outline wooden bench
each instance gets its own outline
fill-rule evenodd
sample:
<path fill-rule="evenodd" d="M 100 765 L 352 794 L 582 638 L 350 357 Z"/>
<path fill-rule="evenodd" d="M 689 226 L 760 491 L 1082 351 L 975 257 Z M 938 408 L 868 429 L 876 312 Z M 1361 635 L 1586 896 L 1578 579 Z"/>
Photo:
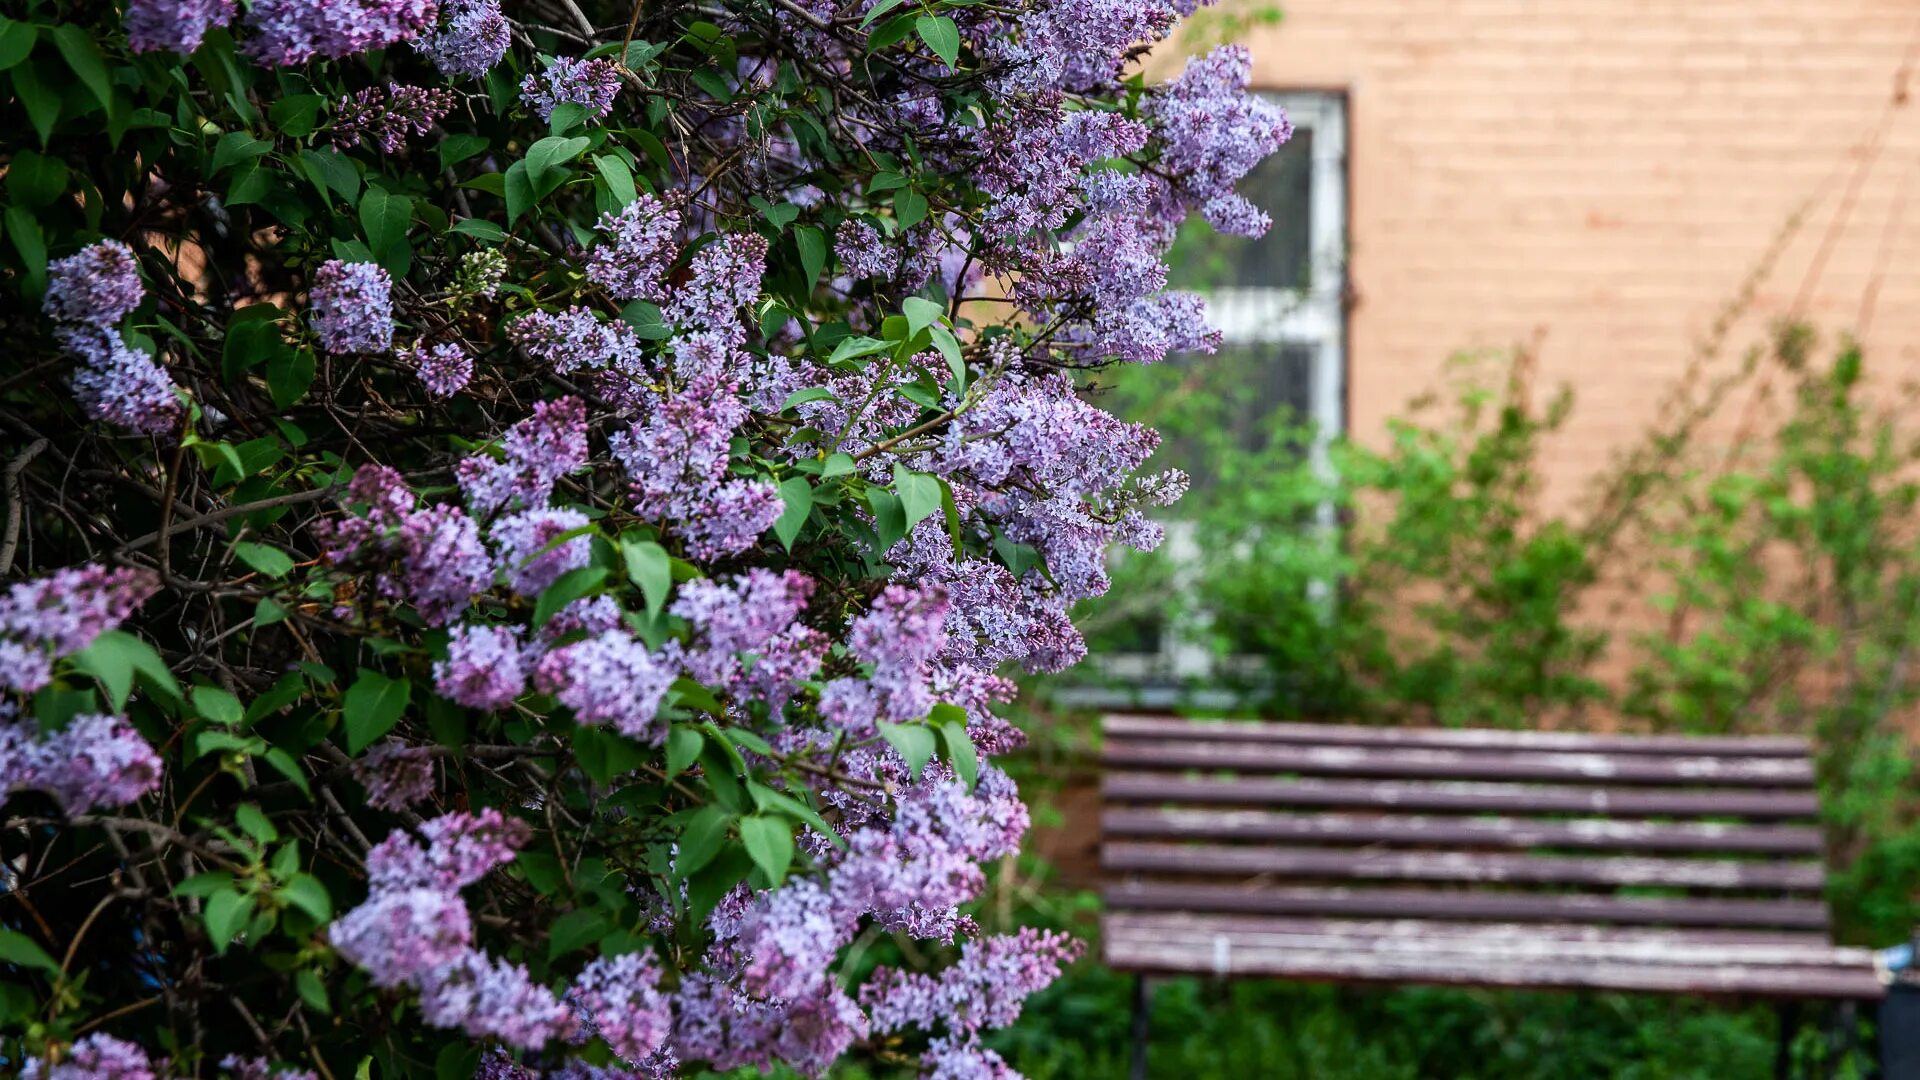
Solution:
<path fill-rule="evenodd" d="M 1836 947 L 1830 939 L 1813 771 L 1804 740 L 1780 737 L 1650 737 L 1480 730 L 1430 730 L 1113 715 L 1104 718 L 1101 865 L 1108 882 L 1101 948 L 1108 966 L 1145 975 L 1189 973 L 1328 981 L 1619 991 L 1873 1003 L 1885 993 L 1874 950 Z M 1146 1020 L 1143 977 L 1135 1023 L 1135 1077 L 1144 1077 Z"/>

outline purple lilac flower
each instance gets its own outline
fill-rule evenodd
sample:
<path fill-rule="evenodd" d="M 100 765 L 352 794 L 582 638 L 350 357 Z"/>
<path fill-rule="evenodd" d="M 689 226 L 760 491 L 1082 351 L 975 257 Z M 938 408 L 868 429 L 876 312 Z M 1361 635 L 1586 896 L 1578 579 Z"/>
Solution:
<path fill-rule="evenodd" d="M 533 415 L 514 425 L 503 442 L 501 459 L 479 454 L 462 460 L 457 469 L 458 481 L 474 513 L 484 515 L 515 504 L 531 510 L 546 506 L 557 480 L 585 463 L 587 452 L 585 405 L 579 398 L 563 397 L 534 405 Z"/>
<path fill-rule="evenodd" d="M 466 387 L 472 378 L 474 370 L 473 357 L 457 342 L 443 342 L 415 350 L 414 357 L 419 377 L 432 397 L 446 398 Z"/>
<path fill-rule="evenodd" d="M 693 624 L 697 645 L 686 656 L 687 670 L 698 680 L 712 685 L 739 688 L 747 681 L 742 656 L 752 663 L 755 675 L 774 653 L 778 662 L 791 662 L 807 652 L 812 642 L 808 636 L 795 637 L 791 632 L 815 585 L 811 579 L 796 571 L 776 572 L 756 567 L 724 584 L 711 579 L 697 579 L 683 584 L 669 610 Z M 790 680 L 796 682 L 809 676 L 810 671 Z M 780 681 L 787 682 L 792 673 L 784 673 Z"/>
<path fill-rule="evenodd" d="M 310 291 L 311 320 L 323 348 L 332 353 L 370 352 L 381 353 L 390 350 L 392 337 L 391 280 L 386 270 L 372 263 L 346 263 L 336 259 L 325 263 L 315 272 Z"/>
<path fill-rule="evenodd" d="M 35 693 L 50 681 L 52 660 L 83 650 L 103 632 L 118 627 L 158 586 L 157 578 L 149 571 L 90 565 L 63 569 L 38 578 L 13 584 L 0 597 L 0 687 L 24 693 Z"/>
<path fill-rule="evenodd" d="M 435 505 L 413 514 L 399 528 L 398 542 L 403 553 L 401 575 L 388 581 L 388 595 L 404 596 L 430 625 L 441 626 L 452 620 L 478 594 L 486 590 L 493 581 L 492 561 L 480 539 L 477 525 L 456 506 Z"/>
<path fill-rule="evenodd" d="M 861 999 L 870 1008 L 873 1028 L 886 1033 L 913 1026 L 929 1030 L 942 1025 L 955 1034 L 1006 1027 L 1018 1019 L 1023 999 L 1059 978 L 1063 966 L 1079 956 L 1083 944 L 1063 934 L 1025 927 L 1019 933 L 972 941 L 963 946 L 961 960 L 934 976 L 882 968 L 861 989 Z"/>
<path fill-rule="evenodd" d="M 611 596 L 599 595 L 573 601 L 554 615 L 545 626 L 538 630 L 534 645 L 528 650 L 528 655 L 537 659 L 554 643 L 574 636 L 591 637 L 626 626 L 625 613 Z"/>
<path fill-rule="evenodd" d="M 1283 111 L 1269 102 L 1245 92 L 1251 70 L 1251 56 L 1243 46 L 1223 45 L 1189 64 L 1182 74 L 1152 93 L 1142 109 L 1164 143 L 1160 166 L 1174 177 L 1174 190 L 1188 206 L 1208 207 L 1215 227 L 1242 230 L 1239 235 L 1260 235 L 1267 223 L 1264 215 L 1230 202 L 1214 206 L 1217 200 L 1230 198 L 1235 182 L 1291 138 L 1292 126 Z"/>
<path fill-rule="evenodd" d="M 241 48 L 246 55 L 265 66 L 291 66 L 303 64 L 314 58 L 335 59 L 413 39 L 433 25 L 437 14 L 436 0 L 256 0 L 244 18 L 252 34 Z"/>
<path fill-rule="evenodd" d="M 657 302 L 665 297 L 664 278 L 678 251 L 675 237 L 680 221 L 677 205 L 666 202 L 649 193 L 642 193 L 619 212 L 602 213 L 595 227 L 608 237 L 589 252 L 586 272 L 590 281 L 606 289 L 617 301 L 644 299 Z"/>
<path fill-rule="evenodd" d="M 44 1058 L 28 1057 L 24 1063 L 20 1080 L 158 1080 L 159 1074 L 144 1051 L 136 1045 L 96 1031 L 81 1038 L 68 1048 L 58 1064 L 49 1064 Z"/>
<path fill-rule="evenodd" d="M 424 748 L 409 747 L 395 740 L 389 740 L 371 749 L 352 764 L 355 777 L 366 790 L 369 805 L 379 809 L 398 812 L 429 797 L 433 789 L 433 767 L 431 754 Z"/>
<path fill-rule="evenodd" d="M 612 630 L 595 637 L 557 648 L 542 658 L 533 675 L 536 688 L 555 695 L 561 703 L 572 709 L 578 722 L 591 725 L 609 724 L 623 735 L 657 745 L 666 735 L 657 718 L 658 708 L 675 675 L 671 665 L 656 661 L 641 642 L 623 630 Z"/>
<path fill-rule="evenodd" d="M 220 1067 L 228 1072 L 234 1080 L 319 1080 L 318 1074 L 311 1070 L 303 1070 L 286 1067 L 275 1067 L 264 1057 L 243 1058 L 231 1054 L 220 1061 Z"/>
<path fill-rule="evenodd" d="M 445 88 L 429 88 L 389 82 L 384 88 L 370 87 L 339 99 L 334 108 L 334 125 L 330 141 L 337 147 L 352 147 L 364 136 L 379 146 L 383 153 L 395 154 L 403 147 L 409 134 L 423 136 L 429 133 L 436 122 L 452 110 L 457 101 L 456 94 Z"/>
<path fill-rule="evenodd" d="M 740 922 L 733 946 L 742 957 L 741 987 L 761 999 L 797 1000 L 817 992 L 825 983 L 839 949 L 851 938 L 854 927 L 851 917 L 859 913 L 836 910 L 827 891 L 814 881 L 803 879 L 760 894 Z"/>
<path fill-rule="evenodd" d="M 83 813 L 97 807 L 117 807 L 132 802 L 158 787 L 163 765 L 149 744 L 121 717 L 102 714 L 81 714 L 73 717 L 63 729 L 40 738 L 30 724 L 0 718 L 0 793 L 0 799 L 13 790 L 39 790 L 49 793 L 68 814 Z"/>
<path fill-rule="evenodd" d="M 456 889 L 479 880 L 492 870 L 513 860 L 514 854 L 532 835 L 526 822 L 489 807 L 475 813 L 450 813 L 424 823 L 419 829 L 429 842 L 429 859 L 441 887 Z"/>
<path fill-rule="evenodd" d="M 534 982 L 524 967 L 500 961 L 477 951 L 468 951 L 450 962 L 425 973 L 419 981 L 419 1007 L 423 1020 L 437 1027 L 463 1030 L 474 1038 L 492 1038 L 523 1049 L 538 1049 L 550 1040 L 567 1034 L 574 1024 L 572 1013 L 550 990 Z"/>
<path fill-rule="evenodd" d="M 226 26 L 232 19 L 236 10 L 232 0 L 129 0 L 124 21 L 132 52 L 166 50 L 185 55 L 195 51 L 208 29 L 214 26 Z"/>
<path fill-rule="evenodd" d="M 186 413 L 177 388 L 164 369 L 149 355 L 130 349 L 115 329 L 76 325 L 58 330 L 56 336 L 65 350 L 80 362 L 72 378 L 73 395 L 89 418 L 146 435 L 164 435 L 177 431 Z"/>
<path fill-rule="evenodd" d="M 848 275 L 854 279 L 869 278 L 884 279 L 892 277 L 899 270 L 900 260 L 898 252 L 886 245 L 877 228 L 863 219 L 851 218 L 842 223 L 835 235 L 835 252 Z"/>
<path fill-rule="evenodd" d="M 492 527 L 488 536 L 494 545 L 498 565 L 514 592 L 529 598 L 536 597 L 566 572 L 587 567 L 591 554 L 591 538 L 586 535 L 575 536 L 551 550 L 543 550 L 559 536 L 588 525 L 590 520 L 580 511 L 568 509 L 543 509 L 526 511 L 501 518 Z"/>
<path fill-rule="evenodd" d="M 923 1069 L 920 1080 L 1021 1080 L 1021 1075 L 1010 1067 L 996 1052 L 979 1045 L 977 1039 L 943 1035 L 932 1040 L 922 1057 Z"/>
<path fill-rule="evenodd" d="M 442 9 L 447 15 L 446 23 L 437 32 L 416 41 L 416 47 L 429 58 L 443 75 L 480 79 L 504 58 L 511 41 L 511 31 L 502 13 L 498 0 L 455 0 Z"/>
<path fill-rule="evenodd" d="M 663 321 L 683 331 L 697 328 L 727 331 L 734 336 L 744 334 L 740 312 L 750 307 L 759 296 L 768 248 L 767 240 L 757 234 L 729 234 L 693 256 L 687 282 L 674 291 L 663 310 Z"/>
<path fill-rule="evenodd" d="M 669 1001 L 659 988 L 660 968 L 650 949 L 611 957 L 601 957 L 588 964 L 572 984 L 572 997 L 585 1012 L 596 1032 L 618 1056 L 631 1062 L 639 1062 L 658 1050 L 672 1030 L 672 1014 Z"/>
<path fill-rule="evenodd" d="M 768 482 L 727 477 L 732 432 L 746 419 L 747 411 L 730 386 L 710 376 L 691 381 L 680 393 L 662 403 L 650 418 L 610 437 L 611 449 L 629 473 L 635 514 L 654 520 L 678 523 L 691 559 L 706 560 L 742 552 L 781 515 L 784 505 L 775 486 Z"/>
<path fill-rule="evenodd" d="M 131 248 L 117 240 L 105 238 L 72 255 L 52 262 L 47 267 L 47 288 L 42 304 L 43 312 L 57 321 L 105 328 L 117 324 L 140 305 L 145 296 L 137 259 Z"/>
<path fill-rule="evenodd" d="M 830 984 L 805 999 L 788 1002 L 765 1041 L 766 1052 L 773 1058 L 785 1062 L 804 1076 L 822 1077 L 853 1043 L 868 1036 L 870 1028 L 867 1017 L 856 1002 L 837 986 Z"/>
<path fill-rule="evenodd" d="M 590 310 L 576 306 L 562 312 L 536 311 L 516 320 L 507 328 L 510 339 L 531 357 L 550 366 L 555 373 L 564 375 L 579 369 L 591 372 L 590 386 L 597 393 L 621 407 L 630 408 L 647 399 L 650 378 L 640 341 L 630 326 L 622 322 L 601 322 Z"/>
<path fill-rule="evenodd" d="M 441 695 L 466 707 L 490 711 L 504 707 L 524 691 L 527 678 L 518 633 L 508 626 L 458 625 L 452 630 L 448 645 L 448 658 L 433 665 L 436 689 Z"/>
<path fill-rule="evenodd" d="M 454 962 L 471 950 L 472 931 L 469 913 L 457 895 L 436 887 L 376 889 L 369 899 L 334 921 L 326 932 L 329 943 L 345 958 L 367 972 L 373 984 L 382 987 L 409 986 L 436 968 Z"/>
<path fill-rule="evenodd" d="M 528 74 L 521 86 L 521 99 L 533 107 L 543 121 L 550 120 L 554 109 L 563 102 L 577 104 L 587 109 L 588 119 L 599 119 L 610 112 L 621 83 L 619 69 L 606 59 L 581 60 L 563 57 L 554 60 L 543 73 Z"/>

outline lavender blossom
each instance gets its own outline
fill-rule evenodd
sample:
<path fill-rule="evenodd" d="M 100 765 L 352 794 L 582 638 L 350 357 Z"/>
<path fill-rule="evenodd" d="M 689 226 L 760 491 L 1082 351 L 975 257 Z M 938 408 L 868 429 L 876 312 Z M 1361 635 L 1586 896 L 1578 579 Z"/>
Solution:
<path fill-rule="evenodd" d="M 346 263 L 336 259 L 327 261 L 315 272 L 310 291 L 311 318 L 314 330 L 319 334 L 323 348 L 332 353 L 372 352 L 383 353 L 391 349 L 392 331 L 391 280 L 386 270 L 372 263 Z"/>
<path fill-rule="evenodd" d="M 589 280 L 607 290 L 618 301 L 644 299 L 657 302 L 665 297 L 663 279 L 677 252 L 675 234 L 680 223 L 677 208 L 649 193 L 642 193 L 619 212 L 603 213 L 595 226 L 608 237 L 590 251 L 586 269 Z"/>
<path fill-rule="evenodd" d="M 242 45 L 242 52 L 260 64 L 275 67 L 301 65 L 315 58 L 336 59 L 414 39 L 433 25 L 438 9 L 434 0 L 256 0 L 244 18 L 253 35 Z"/>
<path fill-rule="evenodd" d="M 135 52 L 166 50 L 184 55 L 194 53 L 208 29 L 216 26 L 225 26 L 234 18 L 235 10 L 232 0 L 129 0 L 124 21 L 131 50 Z"/>
<path fill-rule="evenodd" d="M 367 791 L 368 804 L 378 809 L 399 812 L 429 797 L 433 789 L 433 767 L 431 755 L 423 748 L 408 747 L 394 739 L 374 747 L 353 763 L 354 776 Z"/>
<path fill-rule="evenodd" d="M 130 349 L 115 329 L 90 326 L 63 328 L 56 335 L 65 350 L 81 362 L 72 377 L 73 395 L 89 418 L 145 435 L 168 435 L 178 430 L 186 413 L 179 390 L 163 368 L 147 354 Z"/>
<path fill-rule="evenodd" d="M 657 745 L 665 739 L 664 726 L 657 721 L 658 708 L 675 675 L 671 665 L 658 662 L 638 640 L 623 630 L 613 630 L 592 638 L 553 650 L 541 660 L 534 673 L 535 686 L 573 710 L 577 722 L 592 725 L 609 724 L 623 735 Z"/>
<path fill-rule="evenodd" d="M 466 387 L 472 378 L 474 370 L 473 357 L 457 342 L 443 342 L 417 349 L 414 354 L 418 376 L 432 397 L 447 398 Z"/>
<path fill-rule="evenodd" d="M 544 508 L 558 479 L 583 465 L 587 456 L 585 405 L 577 398 L 564 397 L 534 405 L 533 415 L 515 424 L 503 442 L 501 458 L 478 454 L 461 461 L 455 474 L 473 512 L 484 515 L 515 504 L 528 509 Z"/>
<path fill-rule="evenodd" d="M 740 313 L 754 303 L 760 293 L 768 247 L 765 237 L 750 234 L 729 234 L 692 257 L 688 281 L 674 291 L 663 311 L 664 322 L 681 329 L 702 328 L 744 334 Z"/>
<path fill-rule="evenodd" d="M 38 738 L 29 724 L 0 719 L 0 789 L 0 799 L 15 790 L 39 790 L 50 794 L 68 814 L 83 813 L 98 807 L 119 807 L 134 801 L 158 787 L 163 765 L 149 744 L 121 717 L 102 714 L 81 714 L 72 718 L 63 729 Z"/>
<path fill-rule="evenodd" d="M 429 133 L 436 122 L 453 109 L 457 99 L 453 91 L 443 88 L 429 88 L 389 82 L 384 88 L 365 88 L 353 95 L 340 98 L 334 108 L 334 125 L 331 140 L 336 147 L 351 147 L 364 137 L 379 146 L 384 154 L 395 154 L 403 147 L 409 134 L 423 136 Z"/>
<path fill-rule="evenodd" d="M 445 25 L 436 32 L 417 41 L 415 46 L 429 58 L 443 75 L 480 79 L 503 59 L 511 42 L 511 33 L 497 0 L 455 0 L 442 9 L 447 16 Z"/>
<path fill-rule="evenodd" d="M 548 989 L 533 982 L 525 968 L 500 961 L 476 951 L 468 951 L 447 964 L 427 972 L 419 981 L 421 1017 L 432 1026 L 462 1030 L 475 1038 L 492 1038 L 522 1049 L 538 1049 L 548 1041 L 571 1032 L 575 1020 L 565 1005 Z"/>
<path fill-rule="evenodd" d="M 443 696 L 466 707 L 490 711 L 504 708 L 524 691 L 527 678 L 518 637 L 514 630 L 501 626 L 459 625 L 452 630 L 448 645 L 448 658 L 433 665 L 436 690 Z"/>
<path fill-rule="evenodd" d="M 133 1044 L 96 1031 L 81 1038 L 68 1048 L 58 1064 L 50 1064 L 42 1057 L 27 1057 L 20 1075 L 21 1080 L 159 1080 L 160 1075 L 141 1048 Z"/>
<path fill-rule="evenodd" d="M 367 972 L 375 987 L 408 986 L 438 968 L 454 962 L 471 951 L 472 936 L 470 915 L 458 896 L 434 887 L 378 889 L 368 900 L 334 921 L 327 930 L 328 941 L 342 956 Z"/>
<path fill-rule="evenodd" d="M 887 246 L 876 227 L 863 219 L 851 218 L 842 223 L 835 235 L 835 252 L 848 275 L 856 279 L 866 278 L 889 279 L 899 270 L 900 260 L 898 252 Z"/>
<path fill-rule="evenodd" d="M 144 288 L 139 274 L 137 257 L 127 245 L 115 239 L 105 239 L 92 244 L 73 255 L 51 262 L 47 268 L 47 288 L 42 303 L 43 312 L 57 321 L 102 328 L 114 326 L 135 310 L 144 298 Z"/>
<path fill-rule="evenodd" d="M 90 645 L 99 635 L 118 626 L 159 586 L 153 573 L 131 568 L 108 569 L 97 564 L 60 570 L 39 578 L 13 584 L 0 599 L 0 687 L 24 693 L 35 693 L 50 681 L 52 660 L 78 652 Z"/>
<path fill-rule="evenodd" d="M 591 539 L 585 535 L 576 536 L 550 550 L 543 550 L 559 536 L 588 525 L 590 521 L 583 512 L 567 509 L 544 509 L 526 511 L 500 519 L 490 531 L 499 567 L 513 590 L 524 597 L 535 598 L 568 571 L 587 567 L 591 554 Z"/>
<path fill-rule="evenodd" d="M 588 119 L 599 119 L 609 114 L 621 84 L 619 69 L 606 59 L 581 60 L 562 57 L 553 60 L 544 72 L 528 75 L 521 85 L 521 97 L 545 121 L 550 120 L 554 109 L 563 102 L 577 104 L 587 109 Z"/>
<path fill-rule="evenodd" d="M 596 1032 L 618 1056 L 631 1062 L 642 1061 L 661 1047 L 672 1029 L 672 1014 L 668 998 L 659 990 L 660 966 L 650 950 L 609 957 L 603 956 L 586 965 L 573 984 L 571 996 L 584 1011 Z"/>

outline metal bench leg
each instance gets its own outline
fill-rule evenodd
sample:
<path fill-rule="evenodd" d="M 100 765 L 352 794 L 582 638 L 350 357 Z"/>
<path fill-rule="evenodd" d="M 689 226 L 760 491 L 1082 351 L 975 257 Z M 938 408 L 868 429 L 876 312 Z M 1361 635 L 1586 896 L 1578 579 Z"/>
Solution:
<path fill-rule="evenodd" d="M 1799 1006 L 1797 1002 L 1784 1002 L 1777 1007 L 1778 1027 L 1778 1038 L 1775 1067 L 1775 1080 L 1791 1080 L 1793 1063 L 1792 1046 L 1798 1028 Z"/>
<path fill-rule="evenodd" d="M 1130 1080 L 1148 1080 L 1148 1051 L 1150 1024 L 1149 1020 L 1151 997 L 1146 974 L 1137 974 L 1134 981 L 1132 1039 L 1131 1053 Z"/>
<path fill-rule="evenodd" d="M 1920 988 L 1895 982 L 1877 1009 L 1880 1074 L 1883 1080 L 1920 1080 Z"/>

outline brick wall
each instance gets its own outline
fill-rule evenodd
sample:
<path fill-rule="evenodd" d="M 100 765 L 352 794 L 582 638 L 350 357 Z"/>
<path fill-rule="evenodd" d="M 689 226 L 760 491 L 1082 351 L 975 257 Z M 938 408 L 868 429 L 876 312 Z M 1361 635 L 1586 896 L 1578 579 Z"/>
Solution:
<path fill-rule="evenodd" d="M 1636 433 L 1722 309 L 1800 208 L 1807 211 L 1733 341 L 1744 348 L 1767 322 L 1797 307 L 1828 331 L 1861 329 L 1881 376 L 1920 375 L 1920 104 L 1896 102 L 1920 35 L 1920 5 L 1906 0 L 1285 0 L 1285 22 L 1247 37 L 1262 88 L 1342 88 L 1349 93 L 1352 310 L 1349 373 L 1349 429 L 1366 439 L 1418 388 L 1431 385 L 1450 351 L 1537 341 L 1542 384 L 1571 382 L 1579 397 L 1573 421 L 1547 458 L 1549 499 L 1569 499 L 1609 452 Z M 1877 288 L 1870 319 L 1862 324 L 1863 298 Z"/>

